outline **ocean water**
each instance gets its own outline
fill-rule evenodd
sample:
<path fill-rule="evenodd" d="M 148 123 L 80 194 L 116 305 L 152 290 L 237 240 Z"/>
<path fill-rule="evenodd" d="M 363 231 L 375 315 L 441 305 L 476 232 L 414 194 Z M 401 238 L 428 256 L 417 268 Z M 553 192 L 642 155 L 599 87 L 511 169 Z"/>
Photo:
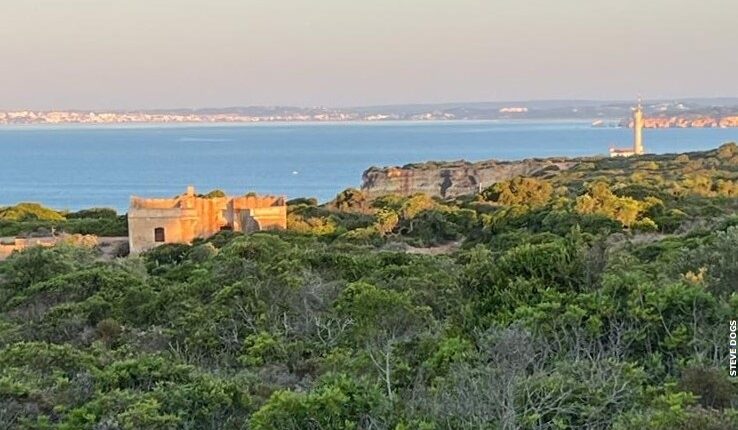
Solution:
<path fill-rule="evenodd" d="M 520 159 L 529 157 L 605 155 L 610 145 L 630 146 L 631 130 L 616 128 L 592 128 L 588 122 L 564 121 L 477 121 L 471 122 L 324 123 L 197 126 L 0 126 L 0 206 L 27 201 L 40 202 L 52 208 L 74 210 L 91 207 L 112 207 L 124 213 L 131 195 L 170 197 L 179 194 L 190 183 L 203 192 L 217 188 L 236 195 L 250 191 L 285 195 L 289 198 L 311 196 L 325 202 L 345 188 L 360 185 L 362 172 L 370 166 L 400 165 L 431 160 L 449 160 Z M 663 153 L 709 149 L 730 141 L 738 141 L 738 129 L 650 129 L 643 132 L 648 152 Z"/>

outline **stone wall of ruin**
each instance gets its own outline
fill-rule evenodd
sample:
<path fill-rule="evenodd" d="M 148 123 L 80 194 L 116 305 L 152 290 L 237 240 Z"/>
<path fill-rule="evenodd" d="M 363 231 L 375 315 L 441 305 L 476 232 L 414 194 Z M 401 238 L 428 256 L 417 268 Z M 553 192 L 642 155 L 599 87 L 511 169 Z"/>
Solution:
<path fill-rule="evenodd" d="M 154 232 L 156 228 L 163 228 L 165 235 L 165 243 L 186 243 L 194 239 L 194 225 L 197 220 L 194 210 L 183 210 L 176 208 L 174 209 L 130 209 L 128 215 L 129 245 L 131 254 L 136 254 L 161 244 L 155 241 Z"/>
<path fill-rule="evenodd" d="M 40 237 L 36 238 L 15 238 L 11 241 L 6 241 L 0 242 L 0 261 L 10 256 L 15 251 L 20 251 L 33 246 L 54 246 L 61 239 L 57 237 Z"/>
<path fill-rule="evenodd" d="M 241 211 L 240 222 L 241 226 L 240 231 L 249 232 L 261 230 L 278 229 L 286 229 L 286 206 L 274 206 L 262 208 L 246 209 Z"/>
<path fill-rule="evenodd" d="M 286 228 L 286 206 L 282 197 L 250 195 L 246 196 L 205 198 L 196 196 L 191 190 L 188 193 L 173 199 L 147 199 L 132 197 L 128 215 L 130 252 L 136 254 L 161 244 L 155 241 L 155 228 L 163 228 L 165 237 L 164 243 L 190 243 L 194 238 L 211 236 L 226 227 L 234 230 L 247 232 L 263 229 Z"/>

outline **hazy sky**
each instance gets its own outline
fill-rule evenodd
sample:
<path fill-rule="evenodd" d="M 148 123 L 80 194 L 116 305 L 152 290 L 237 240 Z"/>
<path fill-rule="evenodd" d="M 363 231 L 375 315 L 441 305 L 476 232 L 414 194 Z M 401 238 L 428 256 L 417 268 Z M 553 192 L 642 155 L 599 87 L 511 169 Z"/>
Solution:
<path fill-rule="evenodd" d="M 648 98 L 672 98 L 690 96 L 738 96 L 738 1 L 734 0 L 261 0 L 0 0 L 0 109 L 203 107 L 243 105 L 318 105 L 339 106 L 427 102 L 516 100 L 560 98 L 633 98 L 638 91 Z"/>

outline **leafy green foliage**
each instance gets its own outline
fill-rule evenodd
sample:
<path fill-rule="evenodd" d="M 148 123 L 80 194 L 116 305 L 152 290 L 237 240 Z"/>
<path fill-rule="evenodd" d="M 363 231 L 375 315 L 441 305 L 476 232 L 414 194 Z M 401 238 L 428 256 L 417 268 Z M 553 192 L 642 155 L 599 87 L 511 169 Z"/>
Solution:
<path fill-rule="evenodd" d="M 481 196 L 484 200 L 494 202 L 505 205 L 517 205 L 540 206 L 548 202 L 552 195 L 553 191 L 553 187 L 551 183 L 541 180 L 533 178 L 518 177 L 507 181 L 498 182 L 482 192 Z"/>
<path fill-rule="evenodd" d="M 588 189 L 587 193 L 577 198 L 576 205 L 577 212 L 584 214 L 599 214 L 617 220 L 626 226 L 630 226 L 638 222 L 642 214 L 652 206 L 659 203 L 657 199 L 642 202 L 630 197 L 619 197 L 612 193 L 607 184 L 603 182 L 597 182 Z M 650 222 L 655 228 L 655 223 Z M 645 223 L 642 219 L 640 222 Z"/>
<path fill-rule="evenodd" d="M 256 430 L 298 430 L 308 428 L 321 428 L 341 430 L 349 430 L 367 428 L 373 425 L 378 425 L 383 413 L 387 412 L 386 402 L 379 390 L 375 387 L 357 380 L 347 375 L 329 375 L 308 394 L 289 391 L 276 391 L 269 399 L 252 417 L 251 426 Z"/>

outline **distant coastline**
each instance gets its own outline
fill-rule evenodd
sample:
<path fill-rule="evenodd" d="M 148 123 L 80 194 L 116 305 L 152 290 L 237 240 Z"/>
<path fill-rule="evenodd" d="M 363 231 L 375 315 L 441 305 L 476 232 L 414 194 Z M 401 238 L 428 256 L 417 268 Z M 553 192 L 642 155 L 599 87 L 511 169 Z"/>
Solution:
<path fill-rule="evenodd" d="M 476 121 L 523 120 L 567 121 L 574 120 L 591 121 L 591 118 L 569 117 L 565 115 L 551 116 L 530 116 L 517 114 L 499 115 L 490 114 L 460 115 L 436 111 L 415 113 L 408 112 L 404 113 L 369 114 L 362 112 L 341 111 L 298 113 L 283 112 L 275 115 L 243 114 L 235 112 L 211 114 L 207 113 L 193 113 L 185 114 L 173 112 L 168 113 L 68 111 L 8 111 L 0 113 L 0 125 L 141 125 L 149 124 L 154 125 L 178 124 L 195 126 L 212 125 L 272 123 L 364 123 Z M 609 121 L 618 121 L 618 117 L 608 117 Z"/>
<path fill-rule="evenodd" d="M 418 115 L 388 115 L 380 118 L 355 114 L 307 115 L 291 116 L 264 116 L 219 115 L 139 114 L 122 113 L 118 114 L 107 113 L 99 114 L 92 112 L 85 114 L 74 112 L 39 112 L 23 111 L 21 112 L 0 112 L 0 126 L 152 126 L 215 126 L 265 124 L 273 124 L 388 123 L 396 122 L 409 123 L 415 122 L 504 121 L 573 121 L 578 120 L 591 122 L 592 127 L 633 127 L 628 119 L 608 118 L 577 118 L 556 117 L 544 118 L 539 117 L 511 116 L 483 118 L 475 117 L 457 117 L 430 112 Z M 646 118 L 645 128 L 653 129 L 660 128 L 738 128 L 738 115 L 718 116 L 685 115 L 683 116 L 657 117 Z"/>
<path fill-rule="evenodd" d="M 77 124 L 102 125 L 149 124 L 155 125 L 168 124 L 199 125 L 273 123 L 388 122 L 411 121 L 536 120 L 580 120 L 593 122 L 595 126 L 605 121 L 616 126 L 627 127 L 632 102 L 624 102 L 563 100 L 559 101 L 536 101 L 399 105 L 335 108 L 327 107 L 260 106 L 194 109 L 104 110 L 0 110 L 0 125 L 72 125 Z M 738 99 L 691 99 L 684 101 L 654 101 L 644 106 L 646 117 L 646 128 L 679 128 L 738 127 Z"/>

